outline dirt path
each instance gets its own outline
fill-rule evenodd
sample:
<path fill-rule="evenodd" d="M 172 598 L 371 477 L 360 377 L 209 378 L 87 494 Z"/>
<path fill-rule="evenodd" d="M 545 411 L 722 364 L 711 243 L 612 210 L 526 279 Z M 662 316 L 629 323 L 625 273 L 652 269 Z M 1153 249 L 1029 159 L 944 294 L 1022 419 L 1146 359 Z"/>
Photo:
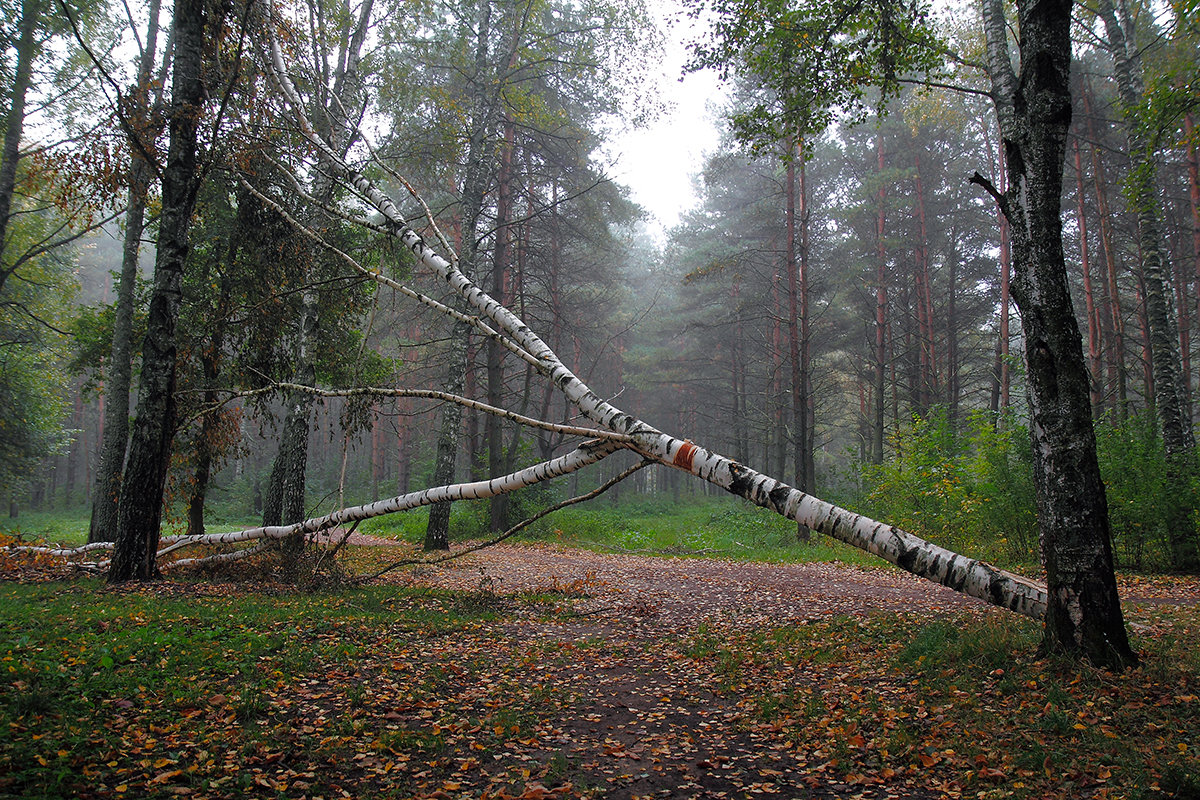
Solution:
<path fill-rule="evenodd" d="M 754 708 L 756 692 L 726 685 L 719 658 L 696 654 L 697 643 L 732 641 L 749 630 L 780 627 L 826 630 L 834 617 L 866 618 L 873 612 L 899 612 L 920 619 L 1007 614 L 984 603 L 898 571 L 827 564 L 778 565 L 602 553 L 548 546 L 501 545 L 440 565 L 389 576 L 393 581 L 465 591 L 471 597 L 520 613 L 492 632 L 496 658 L 526 664 L 522 691 L 554 687 L 555 711 L 540 717 L 533 735 L 505 740 L 500 753 L 452 776 L 452 785 L 471 785 L 476 795 L 497 798 L 720 798 L 773 796 L 803 798 L 924 798 L 965 796 L 952 772 L 936 776 L 911 759 L 897 768 L 851 775 L 834 754 L 837 737 L 806 744 L 788 726 L 767 724 Z M 819 706 L 838 707 L 838 691 L 853 691 L 858 667 L 850 653 L 846 662 L 810 663 L 783 683 L 802 687 Z M 1195 579 L 1128 580 L 1125 590 L 1139 596 L 1134 608 L 1200 601 L 1200 586 Z M 483 672 L 446 691 L 463 703 L 478 702 L 478 688 L 502 680 Z M 882 696 L 902 695 L 903 676 L 885 675 L 884 684 L 871 688 Z M 432 782 L 414 787 L 416 796 L 448 797 Z M 432 656 L 428 669 L 455 669 Z M 518 697 L 510 700 L 518 714 L 524 706 Z"/>
<path fill-rule="evenodd" d="M 918 612 L 925 615 L 989 609 L 984 603 L 900 571 L 855 568 L 837 564 L 773 564 L 599 553 L 578 549 L 501 545 L 421 571 L 414 580 L 442 587 L 476 591 L 482 588 L 501 594 L 516 592 L 552 592 L 591 596 L 592 603 L 579 606 L 582 612 L 603 614 L 605 610 L 629 613 L 671 625 L 693 625 L 703 620 L 722 621 L 734 624 L 780 623 L 882 611 Z"/>
<path fill-rule="evenodd" d="M 926 787 L 918 772 L 877 785 L 848 780 L 831 767 L 828 753 L 797 748 L 787 729 L 762 725 L 736 694 L 721 686 L 709 665 L 688 655 L 686 642 L 700 631 L 733 631 L 773 625 L 799 625 L 836 616 L 864 616 L 873 611 L 911 612 L 920 616 L 991 612 L 987 605 L 903 573 L 826 564 L 779 565 L 611 554 L 541 546 L 498 546 L 457 560 L 393 578 L 418 585 L 456 589 L 502 604 L 512 595 L 543 596 L 558 613 L 523 615 L 504 626 L 502 640 L 526 653 L 531 685 L 553 687 L 562 704 L 530 737 L 506 742 L 503 757 L 483 765 L 490 797 L 718 798 L 770 796 L 816 798 L 947 797 Z M 450 690 L 468 697 L 471 684 Z M 541 776 L 540 781 L 523 781 L 519 775 Z M 492 682 L 477 674 L 476 682 Z"/>

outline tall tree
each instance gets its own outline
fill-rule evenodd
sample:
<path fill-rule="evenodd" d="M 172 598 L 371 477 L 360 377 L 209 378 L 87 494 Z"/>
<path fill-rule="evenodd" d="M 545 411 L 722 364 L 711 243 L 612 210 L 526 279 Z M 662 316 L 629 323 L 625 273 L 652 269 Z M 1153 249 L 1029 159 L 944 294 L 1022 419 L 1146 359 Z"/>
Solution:
<path fill-rule="evenodd" d="M 21 141 L 25 123 L 27 98 L 32 78 L 34 62 L 40 49 L 41 19 L 46 5 L 45 0 L 25 0 L 21 5 L 21 13 L 16 42 L 16 62 L 9 89 L 8 110 L 4 123 L 3 151 L 0 155 L 0 251 L 6 249 L 9 225 L 12 218 L 14 196 L 16 188 Z M 0 290 L 16 268 L 16 258 L 0 266 Z"/>
<path fill-rule="evenodd" d="M 315 31 L 309 42 L 309 80 L 321 90 L 314 93 L 313 115 L 319 134 L 339 156 L 344 158 L 355 142 L 358 124 L 365 110 L 360 72 L 364 46 L 373 23 L 373 0 L 365 0 L 355 9 L 348 1 L 336 6 L 313 4 L 310 9 Z M 307 458 L 312 398 L 307 392 L 293 391 L 287 395 L 285 417 L 279 450 L 273 463 L 264 500 L 263 525 L 289 524 L 305 518 Z M 323 259 L 315 247 L 303 262 L 310 268 L 301 281 L 301 310 L 291 333 L 293 374 L 290 382 L 303 386 L 315 386 L 320 311 L 317 284 Z M 303 215 L 308 225 L 315 225 L 324 208 L 333 205 L 335 184 L 329 176 L 330 165 L 320 165 L 310 193 L 315 202 Z"/>
<path fill-rule="evenodd" d="M 1000 122 L 1010 188 L 1002 195 L 992 187 L 1013 230 L 1014 296 L 1022 313 L 1035 446 L 1042 546 L 1048 574 L 1050 602 L 1045 629 L 1046 648 L 1077 653 L 1103 665 L 1122 666 L 1137 662 L 1127 640 L 1115 583 L 1103 485 L 1100 479 L 1080 337 L 1068 291 L 1060 219 L 1066 134 L 1070 120 L 1071 0 L 1017 3 L 1020 67 L 1014 68 L 1002 5 L 998 0 L 984 1 L 984 25 L 992 97 Z M 921 8 L 883 2 L 793 6 L 784 0 L 729 0 L 717 4 L 713 38 L 697 47 L 698 63 L 730 70 L 743 65 L 790 96 L 801 97 L 828 115 L 836 105 L 862 115 L 872 106 L 864 101 L 866 84 L 878 84 L 885 99 L 898 91 L 900 73 L 936 69 L 945 50 L 936 43 Z M 763 107 L 746 118 L 750 130 L 770 130 L 790 120 Z M 806 106 L 791 113 L 820 123 L 822 116 Z"/>
<path fill-rule="evenodd" d="M 1020 311 L 1024 336 L 1042 551 L 1047 577 L 1049 601 L 1044 626 L 1045 648 L 1082 656 L 1100 665 L 1119 668 L 1138 662 L 1128 642 L 1114 576 L 1105 490 L 1100 476 L 1081 338 L 1069 295 L 1062 236 L 1061 208 L 1063 165 L 1070 118 L 1071 0 L 1046 0 L 1017 3 L 1019 65 L 1014 68 L 1008 35 L 1009 28 L 1000 0 L 984 0 L 988 71 L 1002 135 L 1010 189 L 998 197 L 1012 231 L 1014 274 L 1012 293 Z M 977 172 L 974 180 L 991 187 Z"/>
<path fill-rule="evenodd" d="M 1162 208 L 1157 180 L 1156 137 L 1148 124 L 1154 115 L 1146 113 L 1142 55 L 1136 16 L 1125 0 L 1100 0 L 1096 7 L 1106 32 L 1105 46 L 1112 58 L 1131 164 L 1126 190 L 1137 219 L 1138 238 L 1153 378 L 1154 405 L 1161 425 L 1167 460 L 1170 507 L 1167 522 L 1168 535 L 1177 569 L 1200 571 L 1200 543 L 1197 539 L 1193 516 L 1196 506 L 1190 483 L 1196 470 L 1196 442 L 1187 408 L 1188 392 L 1180 361 L 1176 322 L 1171 305 L 1162 229 Z"/>
<path fill-rule="evenodd" d="M 110 541 L 116 527 L 121 475 L 123 470 L 129 431 L 129 397 L 132 377 L 134 297 L 152 166 L 145 157 L 155 148 L 151 140 L 157 135 L 152 120 L 162 95 L 153 98 L 151 81 L 157 54 L 160 7 L 160 0 L 150 0 L 146 33 L 139 59 L 135 85 L 128 96 L 126 130 L 129 136 L 138 138 L 130 143 L 129 187 L 126 202 L 124 242 L 120 275 L 118 280 L 111 349 L 108 355 L 104 391 L 105 403 L 103 433 L 100 445 L 88 538 L 89 542 Z"/>
<path fill-rule="evenodd" d="M 114 583 L 137 579 L 146 580 L 155 577 L 163 498 L 175 424 L 176 334 L 183 274 L 188 255 L 191 218 L 199 185 L 198 136 L 206 93 L 205 54 L 210 28 L 220 30 L 221 20 L 211 18 L 214 11 L 204 0 L 178 0 L 173 11 L 172 30 L 174 45 L 171 98 L 168 107 L 169 141 L 166 162 L 161 166 L 162 202 L 154 280 L 143 347 L 137 410 L 121 492 L 113 555 L 108 580 Z"/>

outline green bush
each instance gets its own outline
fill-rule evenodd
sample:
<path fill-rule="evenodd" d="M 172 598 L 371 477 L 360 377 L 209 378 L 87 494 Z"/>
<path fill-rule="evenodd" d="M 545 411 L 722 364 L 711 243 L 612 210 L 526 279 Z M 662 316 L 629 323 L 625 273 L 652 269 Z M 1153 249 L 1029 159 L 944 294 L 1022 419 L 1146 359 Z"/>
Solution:
<path fill-rule="evenodd" d="M 1119 566 L 1136 570 L 1161 570 L 1173 568 L 1167 528 L 1167 509 L 1180 498 L 1172 497 L 1167 482 L 1166 455 L 1156 418 L 1151 411 L 1143 411 L 1122 420 L 1111 414 L 1097 426 L 1098 455 L 1107 496 L 1115 557 Z M 1194 475 L 1191 482 L 1191 507 L 1197 507 L 1197 483 Z M 1196 536 L 1196 526 L 1193 522 L 1191 535 Z"/>
<path fill-rule="evenodd" d="M 925 417 L 916 417 L 891 437 L 891 456 L 882 464 L 863 467 L 862 474 L 869 514 L 946 547 L 992 560 L 1023 563 L 1036 560 L 1037 535 L 1028 428 L 1012 412 L 998 416 L 985 412 L 972 412 L 961 429 L 953 424 L 944 408 L 935 408 Z"/>

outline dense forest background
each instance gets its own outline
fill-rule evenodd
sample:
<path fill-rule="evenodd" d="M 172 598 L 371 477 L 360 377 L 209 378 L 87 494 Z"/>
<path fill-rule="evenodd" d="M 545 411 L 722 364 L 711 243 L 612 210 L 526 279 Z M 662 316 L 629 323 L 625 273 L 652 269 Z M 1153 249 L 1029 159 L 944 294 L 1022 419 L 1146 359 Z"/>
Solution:
<path fill-rule="evenodd" d="M 1021 562 L 1036 557 L 1034 491 L 1019 330 L 1009 295 L 1010 256 L 1005 225 L 992 196 L 967 180 L 976 172 L 1003 187 L 1002 150 L 978 61 L 980 24 L 969 6 L 946 15 L 940 32 L 961 56 L 935 88 L 915 79 L 882 115 L 833 115 L 823 135 L 771 137 L 747 122 L 779 98 L 748 74 L 731 75 L 720 108 L 729 130 L 696 171 L 698 205 L 660 241 L 623 186 L 606 178 L 605 142 L 652 117 L 664 100 L 647 89 L 663 34 L 640 4 L 484 0 L 341 9 L 320 32 L 299 8 L 292 56 L 313 76 L 353 76 L 373 148 L 390 172 L 374 176 L 400 197 L 402 174 L 419 190 L 447 241 L 478 283 L 526 320 L 584 380 L 649 421 L 818 494 L 952 548 Z M 306 400 L 267 390 L 276 382 L 437 389 L 451 381 L 459 336 L 440 315 L 382 290 L 311 244 L 237 177 L 286 188 L 286 142 L 273 141 L 260 76 L 234 67 L 241 41 L 231 34 L 211 60 L 222 117 L 204 131 L 205 176 L 197 201 L 182 298 L 178 427 L 168 487 L 167 526 L 187 531 L 287 514 L 283 474 L 297 469 L 304 515 L 433 484 L 442 408 L 412 399 Z M 73 15 L 27 0 L 4 21 L 5 168 L 14 185 L 0 271 L 0 480 L 13 516 L 32 510 L 86 509 L 96 500 L 112 386 L 113 343 L 138 149 L 129 122 L 161 127 L 159 63 L 144 57 L 121 76 L 121 46 L 154 54 L 151 8 L 71 7 Z M 1119 566 L 1136 569 L 1177 569 L 1181 538 L 1196 544 L 1196 519 L 1180 534 L 1160 421 L 1153 298 L 1164 290 L 1187 425 L 1193 423 L 1200 331 L 1200 140 L 1194 132 L 1198 33 L 1186 9 L 1130 5 L 1122 19 L 1139 44 L 1138 108 L 1123 100 L 1104 19 L 1081 9 L 1063 223 Z M 475 337 L 467 339 L 461 394 L 549 420 L 567 421 L 561 398 Z M 483 479 L 555 455 L 562 441 L 462 411 L 455 474 Z M 411 258 L 348 225 L 331 225 L 325 238 L 389 275 L 422 283 Z M 476 535 L 553 501 L 551 488 L 456 512 L 454 535 Z M 138 283 L 129 302 L 135 344 L 142 340 L 158 199 L 150 188 Z M 669 496 L 713 491 L 670 470 L 646 470 L 613 496 Z M 1139 218 L 1147 200 L 1137 187 L 1148 170 L 1156 192 L 1165 268 L 1148 270 Z M 601 481 L 627 464 L 602 466 Z M 356 41 L 356 20 L 372 20 Z"/>

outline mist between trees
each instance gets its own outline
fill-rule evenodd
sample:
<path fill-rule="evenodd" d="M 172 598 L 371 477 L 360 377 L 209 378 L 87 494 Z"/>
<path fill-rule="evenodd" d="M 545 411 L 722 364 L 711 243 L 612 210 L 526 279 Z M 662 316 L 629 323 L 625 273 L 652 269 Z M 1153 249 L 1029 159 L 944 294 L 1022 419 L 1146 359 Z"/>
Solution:
<path fill-rule="evenodd" d="M 344 254 L 394 282 L 430 285 L 431 269 L 385 233 L 395 228 L 338 166 L 345 159 L 397 199 L 414 184 L 458 269 L 529 326 L 581 380 L 651 425 L 957 551 L 1017 566 L 1037 563 L 1036 488 L 1022 337 L 1010 293 L 1012 230 L 996 199 L 1009 196 L 1004 132 L 985 93 L 1003 94 L 984 68 L 983 21 L 930 27 L 929 47 L 948 41 L 958 59 L 906 58 L 915 78 L 968 91 L 913 86 L 877 64 L 889 114 L 875 115 L 876 95 L 810 98 L 798 120 L 794 76 L 768 76 L 749 48 L 726 58 L 730 133 L 697 169 L 700 201 L 660 247 L 648 237 L 624 188 L 606 179 L 599 149 L 616 116 L 634 124 L 656 112 L 649 83 L 658 36 L 639 4 L 447 3 L 414 20 L 412 8 L 349 4 L 310 30 L 308 8 L 194 7 L 194 72 L 181 72 L 180 9 L 170 36 L 136 36 L 153 50 L 175 40 L 172 59 L 144 59 L 130 75 L 92 40 L 125 14 L 103 6 L 54 11 L 29 0 L 12 19 L 11 43 L 29 26 L 37 43 L 13 60 L 73 85 L 70 104 L 39 109 L 38 134 L 49 125 L 73 132 L 66 144 L 43 145 L 27 134 L 24 159 L 5 151 L 22 208 L 4 241 L 6 340 L 3 390 L 16 412 L 2 429 L 10 512 L 87 507 L 111 491 L 98 489 L 120 309 L 110 273 L 138 247 L 112 225 L 88 234 L 138 181 L 127 164 L 150 162 L 166 189 L 150 188 L 150 211 L 173 208 L 191 222 L 164 256 L 163 217 L 150 219 L 159 267 L 174 257 L 177 283 L 124 284 L 131 342 L 155 342 L 151 297 L 174 297 L 172 376 L 153 396 L 173 406 L 162 518 L 167 534 L 201 535 L 211 523 L 282 525 L 427 487 L 497 477 L 564 454 L 566 432 L 526 428 L 478 409 L 411 396 L 320 397 L 270 386 L 434 388 L 545 421 L 578 424 L 574 405 L 489 335 L 468 331 L 452 295 L 436 296 L 460 317 L 397 294 L 348 266 Z M 1196 32 L 1178 9 L 1124 30 L 1140 47 L 1141 94 L 1131 99 L 1113 68 L 1113 31 L 1089 19 L 1104 46 L 1078 43 L 1061 220 L 1118 565 L 1139 569 L 1196 568 L 1194 448 L 1178 430 L 1191 430 L 1193 331 L 1200 313 L 1200 172 L 1193 127 Z M 521 516 L 597 486 L 630 465 L 616 457 L 558 487 L 539 487 L 460 513 L 451 531 L 456 538 L 506 530 Z M 284 116 L 262 33 L 279 38 L 321 150 Z M 675 498 L 717 491 L 669 469 L 647 469 L 609 493 L 613 501 L 665 491 Z M 31 78 L 18 70 L 4 83 L 18 142 Z M 1161 231 L 1158 266 L 1146 264 L 1146 216 L 1155 213 Z M 408 202 L 400 215 L 424 226 L 425 209 Z M 1153 165 L 1152 190 L 1128 188 Z M 377 230 L 349 223 L 361 211 Z M 187 151 L 192 171 L 172 172 Z M 193 91 L 191 118 L 177 110 Z"/>

